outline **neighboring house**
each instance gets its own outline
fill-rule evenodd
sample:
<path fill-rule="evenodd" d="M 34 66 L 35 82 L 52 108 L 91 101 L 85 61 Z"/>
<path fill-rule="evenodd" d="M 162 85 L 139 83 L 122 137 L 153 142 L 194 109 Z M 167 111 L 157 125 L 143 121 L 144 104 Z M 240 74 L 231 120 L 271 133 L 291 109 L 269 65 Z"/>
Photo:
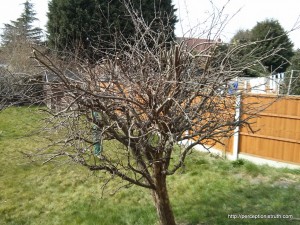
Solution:
<path fill-rule="evenodd" d="M 217 44 L 221 43 L 221 41 L 220 39 L 216 41 L 215 40 L 196 38 L 186 38 L 181 37 L 177 38 L 177 40 L 178 43 L 184 42 L 183 43 L 187 50 L 197 53 L 202 53 L 207 52 L 211 48 Z"/>
<path fill-rule="evenodd" d="M 265 77 L 239 77 L 232 81 L 232 85 L 235 84 L 237 90 L 242 90 L 249 93 L 264 94 L 279 94 L 280 88 L 284 81 L 284 73 L 277 74 Z M 222 44 L 222 41 L 220 39 L 216 41 L 215 40 L 196 38 L 177 38 L 177 43 L 183 43 L 184 47 L 189 51 L 193 52 L 196 54 L 201 54 L 206 55 L 214 47 L 219 44 Z"/>

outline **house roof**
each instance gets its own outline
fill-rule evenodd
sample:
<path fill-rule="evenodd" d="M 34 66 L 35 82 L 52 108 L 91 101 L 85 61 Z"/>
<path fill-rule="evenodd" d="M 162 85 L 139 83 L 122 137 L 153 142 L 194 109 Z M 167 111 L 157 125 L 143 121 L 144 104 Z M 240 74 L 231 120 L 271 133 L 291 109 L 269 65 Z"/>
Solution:
<path fill-rule="evenodd" d="M 182 38 L 177 38 L 177 40 L 179 43 L 183 42 L 183 43 L 188 50 L 191 50 L 199 52 L 204 52 L 211 48 L 213 46 L 218 43 L 221 43 L 221 41 L 220 39 L 216 41 L 214 40 L 207 39 L 195 38 L 188 38 L 180 37 Z"/>

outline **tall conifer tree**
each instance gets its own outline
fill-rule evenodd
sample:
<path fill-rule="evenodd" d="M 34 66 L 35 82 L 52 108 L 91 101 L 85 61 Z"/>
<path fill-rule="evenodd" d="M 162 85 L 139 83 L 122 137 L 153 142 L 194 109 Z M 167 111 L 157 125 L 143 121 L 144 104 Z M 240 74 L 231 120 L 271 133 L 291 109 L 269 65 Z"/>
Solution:
<path fill-rule="evenodd" d="M 22 13 L 19 18 L 18 17 L 16 21 L 10 21 L 12 22 L 8 24 L 4 24 L 4 31 L 2 35 L 1 36 L 2 40 L 2 44 L 5 46 L 10 44 L 11 43 L 15 42 L 22 43 L 27 42 L 34 43 L 38 43 L 41 41 L 42 31 L 40 28 L 32 26 L 34 21 L 38 20 L 35 16 L 36 14 L 33 8 L 35 6 L 28 0 L 27 1 L 23 3 L 24 7 L 24 9 Z"/>
<path fill-rule="evenodd" d="M 97 59 L 101 57 L 101 52 L 114 51 L 125 46 L 120 46 L 121 40 L 130 41 L 135 34 L 135 27 L 129 12 L 122 0 L 113 0 L 109 1 L 101 0 L 51 0 L 49 4 L 48 22 L 47 27 L 49 35 L 49 42 L 51 46 L 56 48 L 61 51 L 70 51 L 74 53 L 79 52 L 83 57 L 87 57 L 91 59 Z M 151 24 L 151 29 L 166 35 L 165 40 L 169 41 L 174 38 L 174 29 L 176 20 L 174 5 L 172 5 L 171 0 L 159 1 L 154 0 L 148 1 L 132 0 L 128 3 L 130 7 L 137 15 L 142 17 L 147 24 Z"/>

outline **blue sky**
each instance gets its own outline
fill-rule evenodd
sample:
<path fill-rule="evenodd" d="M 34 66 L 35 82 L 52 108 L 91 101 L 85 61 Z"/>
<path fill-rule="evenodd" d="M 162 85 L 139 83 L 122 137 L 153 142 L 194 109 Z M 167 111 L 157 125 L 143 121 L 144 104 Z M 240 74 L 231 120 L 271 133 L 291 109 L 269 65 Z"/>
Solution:
<path fill-rule="evenodd" d="M 299 18 L 300 12 L 300 4 L 299 0 L 231 0 L 226 6 L 227 0 L 172 0 L 178 10 L 179 23 L 177 24 L 175 32 L 177 36 L 192 36 L 205 38 L 205 34 L 203 34 L 203 30 L 210 26 L 210 19 L 207 20 L 214 9 L 216 13 L 226 4 L 222 17 L 222 21 L 227 19 L 227 24 L 222 33 L 216 35 L 224 41 L 228 41 L 239 29 L 251 29 L 258 22 L 267 19 L 277 19 L 286 31 L 292 29 Z M 0 28 L 3 28 L 3 23 L 7 23 L 11 20 L 15 20 L 22 13 L 22 3 L 26 0 L 0 0 Z M 35 24 L 43 29 L 47 20 L 47 15 L 46 17 L 48 1 L 46 0 L 31 0 L 34 4 L 37 15 L 40 21 Z M 289 35 L 295 46 L 295 48 L 300 48 L 300 28 L 298 30 L 292 31 Z M 212 6 L 210 2 L 214 2 L 214 6 Z M 300 21 L 298 21 L 298 26 L 300 27 Z M 206 25 L 202 21 L 207 21 Z"/>

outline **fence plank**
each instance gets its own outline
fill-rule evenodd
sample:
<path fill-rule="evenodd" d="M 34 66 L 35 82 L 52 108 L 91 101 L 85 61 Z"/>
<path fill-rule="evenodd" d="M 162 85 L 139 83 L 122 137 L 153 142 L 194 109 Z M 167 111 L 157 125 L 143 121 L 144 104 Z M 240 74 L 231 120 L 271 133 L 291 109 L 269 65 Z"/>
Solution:
<path fill-rule="evenodd" d="M 254 156 L 264 158 L 293 163 L 300 163 L 300 97 L 282 97 L 277 100 L 275 96 L 271 96 L 267 95 L 263 96 L 245 96 L 243 100 L 243 104 L 257 104 L 258 108 L 269 103 L 274 103 L 260 113 L 258 118 L 251 119 L 252 127 L 256 132 L 252 133 L 245 127 L 241 128 L 239 148 L 239 153 L 254 155 Z"/>

